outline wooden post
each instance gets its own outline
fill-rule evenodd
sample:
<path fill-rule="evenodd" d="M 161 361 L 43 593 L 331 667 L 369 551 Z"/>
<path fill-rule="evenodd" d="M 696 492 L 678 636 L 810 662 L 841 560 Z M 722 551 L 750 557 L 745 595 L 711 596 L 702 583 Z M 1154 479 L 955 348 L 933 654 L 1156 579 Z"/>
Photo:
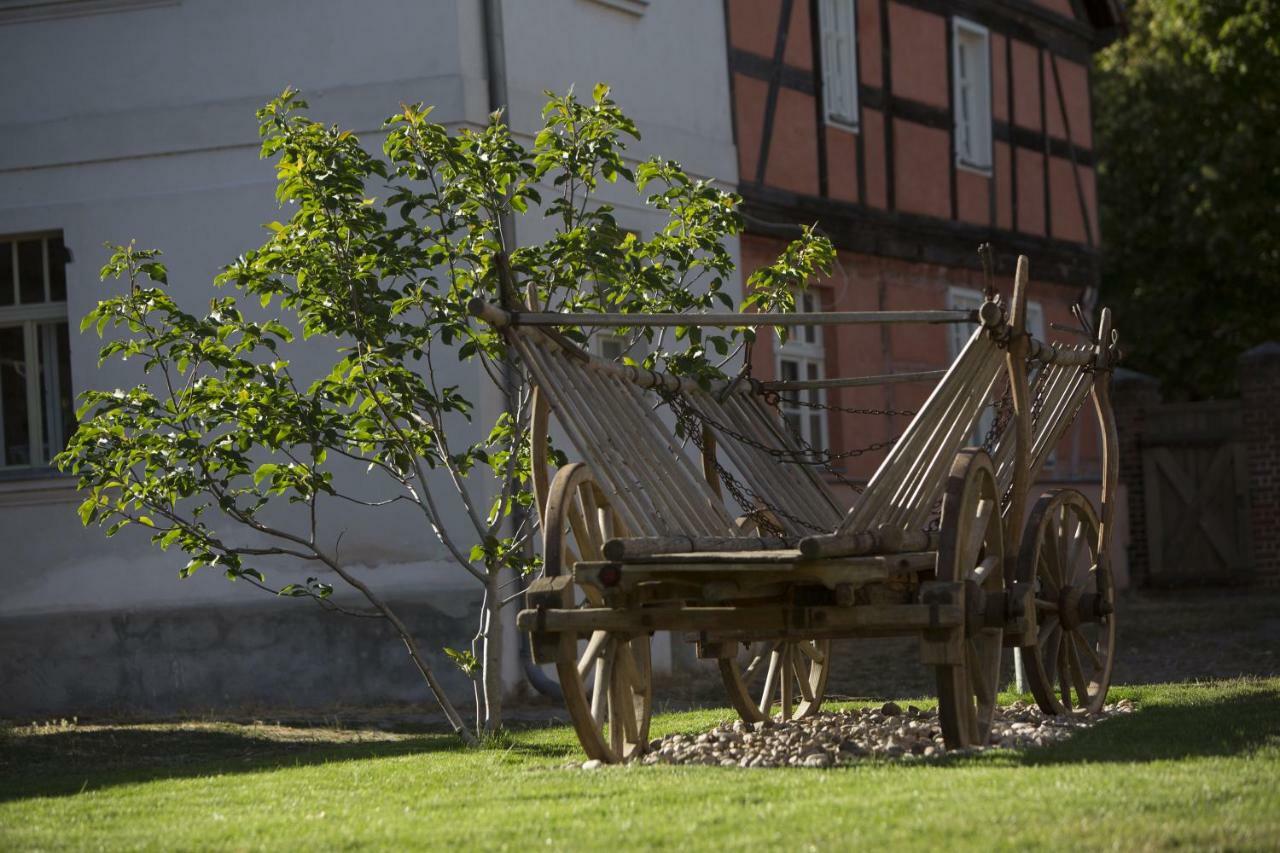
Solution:
<path fill-rule="evenodd" d="M 1102 439 L 1102 473 L 1099 542 L 1099 561 L 1109 564 L 1110 553 L 1109 549 L 1114 528 L 1115 501 L 1119 475 L 1118 434 L 1110 396 L 1110 375 L 1112 320 L 1110 308 L 1103 308 L 1099 323 L 1096 356 L 1100 375 L 1094 374 L 1092 391 Z M 1099 573 L 1109 583 L 1114 583 L 1110 570 Z"/>
<path fill-rule="evenodd" d="M 1029 344 L 1026 329 L 1029 277 L 1029 259 L 1024 255 L 1018 258 L 1011 304 L 1009 338 L 1006 357 L 1010 385 L 1015 439 L 1012 484 L 1009 505 L 1005 512 L 1005 584 L 1012 583 L 1016 577 L 1016 561 L 1020 548 L 1025 507 L 1031 472 L 1031 415 L 1026 361 Z"/>

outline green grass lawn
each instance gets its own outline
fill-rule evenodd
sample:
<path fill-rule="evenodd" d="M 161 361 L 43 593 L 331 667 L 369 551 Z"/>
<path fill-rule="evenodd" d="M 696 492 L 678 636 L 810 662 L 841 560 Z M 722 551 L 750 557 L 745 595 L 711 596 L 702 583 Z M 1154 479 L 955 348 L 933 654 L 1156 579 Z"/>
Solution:
<path fill-rule="evenodd" d="M 870 845 L 921 849 L 1106 848 L 1275 849 L 1280 846 L 1280 678 L 1114 689 L 1112 698 L 1131 697 L 1139 708 L 1058 744 L 1031 752 L 995 752 L 932 763 L 872 763 L 828 770 L 647 766 L 619 767 L 590 772 L 562 769 L 581 754 L 569 728 L 557 727 L 519 731 L 484 749 L 461 749 L 450 736 L 216 724 L 96 727 L 9 731 L 0 745 L 0 849 L 382 848 L 717 849 L 850 849 Z M 654 720 L 654 732 L 697 731 L 729 716 L 725 710 L 665 714 Z"/>

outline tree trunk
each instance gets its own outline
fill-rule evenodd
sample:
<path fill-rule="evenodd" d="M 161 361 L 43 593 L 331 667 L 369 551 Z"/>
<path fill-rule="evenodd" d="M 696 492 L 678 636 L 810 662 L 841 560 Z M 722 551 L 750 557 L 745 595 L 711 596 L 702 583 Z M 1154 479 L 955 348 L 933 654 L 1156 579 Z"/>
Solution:
<path fill-rule="evenodd" d="M 504 628 L 501 617 L 501 596 L 500 571 L 491 570 L 488 578 L 483 612 L 481 616 L 483 629 L 483 647 L 482 680 L 484 700 L 483 730 L 487 732 L 495 732 L 502 727 L 503 671 Z"/>

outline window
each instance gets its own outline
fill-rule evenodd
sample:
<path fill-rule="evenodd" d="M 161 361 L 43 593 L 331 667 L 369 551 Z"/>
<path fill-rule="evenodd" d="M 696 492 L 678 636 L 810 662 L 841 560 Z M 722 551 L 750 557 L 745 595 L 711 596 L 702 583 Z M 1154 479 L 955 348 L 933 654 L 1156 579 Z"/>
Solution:
<path fill-rule="evenodd" d="M 855 14 L 855 0 L 820 0 L 819 11 L 823 81 L 824 114 L 828 123 L 856 130 L 858 126 L 857 56 Z"/>
<path fill-rule="evenodd" d="M 824 352 L 821 326 L 800 326 L 791 328 L 787 341 L 777 348 L 778 378 L 783 381 L 804 381 L 824 379 Z M 791 431 L 811 447 L 825 450 L 827 443 L 825 410 L 812 407 L 825 403 L 825 391 L 821 389 L 804 389 L 785 392 L 780 395 L 779 407 L 785 421 Z M 811 292 L 797 294 L 797 307 L 800 312 L 815 313 L 821 310 L 818 296 Z"/>
<path fill-rule="evenodd" d="M 961 19 L 953 19 L 953 64 L 956 164 L 989 174 L 992 166 L 992 136 L 991 89 L 989 36 L 986 28 Z"/>
<path fill-rule="evenodd" d="M 0 471 L 44 466 L 62 449 L 75 426 L 70 377 L 69 344 L 66 305 L 65 248 L 60 234 L 0 237 Z"/>
<path fill-rule="evenodd" d="M 965 288 L 951 287 L 948 294 L 949 309 L 958 310 L 976 310 L 981 306 L 984 296 L 978 291 Z M 1042 304 L 1031 300 L 1027 306 L 1027 331 L 1038 340 L 1045 341 L 1045 323 Z M 969 324 L 955 323 L 950 325 L 949 353 L 953 362 L 973 333 L 975 327 Z M 994 411 L 989 407 L 984 409 L 970 441 L 974 445 L 983 445 L 994 418 Z M 1055 459 L 1052 452 L 1045 466 L 1048 470 L 1053 467 Z M 996 389 L 1002 388 L 1001 383 L 997 382 Z M 1034 384 L 1034 375 L 1029 378 Z"/>
<path fill-rule="evenodd" d="M 606 330 L 595 337 L 596 353 L 600 358 L 612 362 L 620 362 L 629 349 L 631 344 L 625 336 L 609 332 Z"/>

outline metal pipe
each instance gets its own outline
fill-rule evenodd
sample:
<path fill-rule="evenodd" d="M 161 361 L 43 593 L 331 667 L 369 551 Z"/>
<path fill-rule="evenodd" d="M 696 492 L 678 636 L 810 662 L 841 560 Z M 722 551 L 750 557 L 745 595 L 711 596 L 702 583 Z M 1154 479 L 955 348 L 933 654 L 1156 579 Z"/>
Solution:
<path fill-rule="evenodd" d="M 502 0 L 482 0 L 482 21 L 490 112 L 506 108 L 508 100 L 502 9 Z M 563 699 L 563 693 L 557 681 L 549 677 L 533 662 L 528 636 L 517 628 L 518 654 L 525 678 L 536 691 L 551 698 Z M 513 415 L 517 407 L 515 396 L 518 380 L 512 365 L 508 360 L 501 366 L 507 412 Z M 501 217 L 500 226 L 506 247 L 516 246 L 514 219 L 508 214 Z M 511 522 L 513 529 L 519 529 L 523 508 L 513 507 Z M 516 579 L 519 586 L 524 586 L 523 579 Z"/>

